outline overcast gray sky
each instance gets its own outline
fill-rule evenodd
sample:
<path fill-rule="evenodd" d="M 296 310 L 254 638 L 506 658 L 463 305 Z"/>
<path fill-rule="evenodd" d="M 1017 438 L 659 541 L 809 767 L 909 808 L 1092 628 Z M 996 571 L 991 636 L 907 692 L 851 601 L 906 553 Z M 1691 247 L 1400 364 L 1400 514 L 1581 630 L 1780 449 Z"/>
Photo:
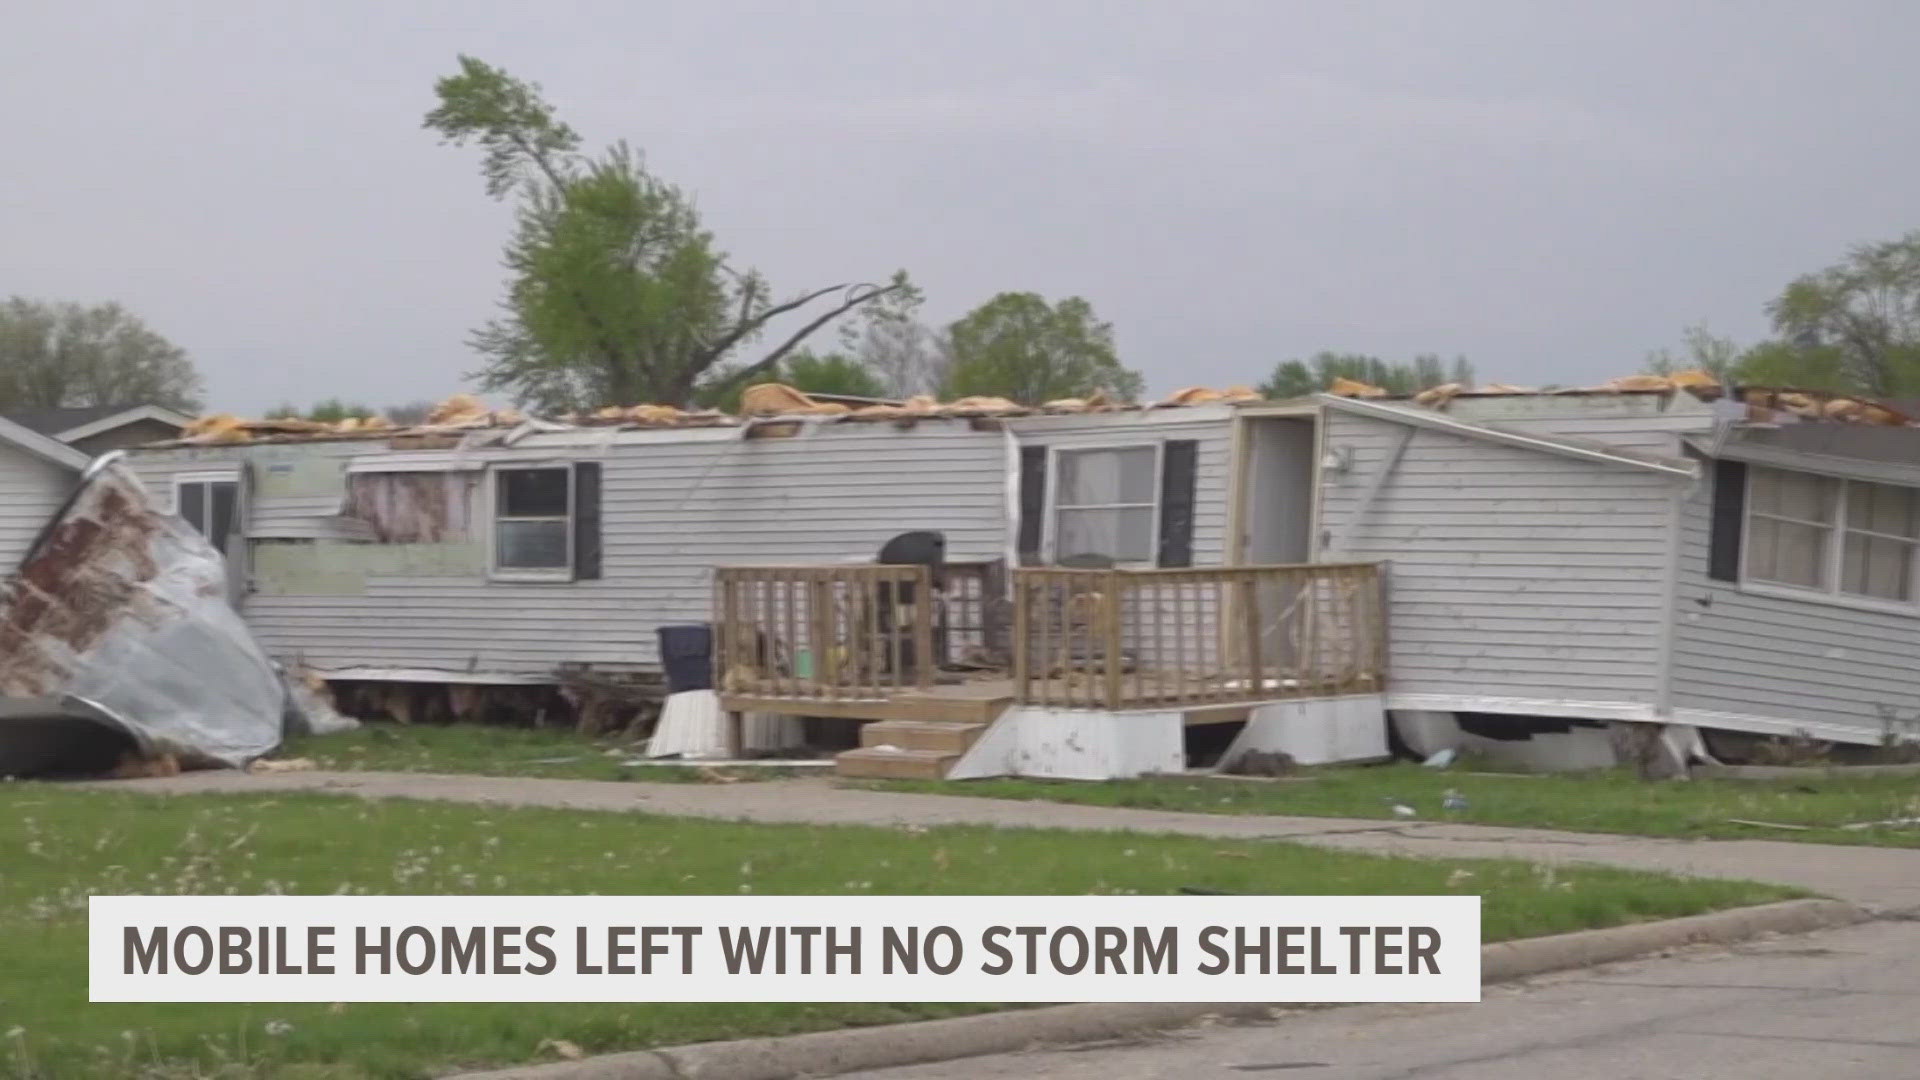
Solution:
<path fill-rule="evenodd" d="M 1747 341 L 1765 332 L 1762 304 L 1792 276 L 1919 225 L 1914 196 L 1920 153 L 1910 114 L 1920 94 L 1920 3 L 1131 3 L 391 3 L 75 3 L 16 6 L 0 39 L 6 138 L 0 153 L 0 294 L 126 303 L 199 361 L 214 407 L 247 410 L 338 395 L 378 405 L 447 395 L 476 364 L 463 338 L 493 310 L 509 211 L 484 197 L 474 151 L 443 147 L 419 126 L 435 81 L 466 51 L 536 82 L 592 146 L 624 137 L 645 150 L 652 168 L 691 190 L 726 249 L 786 290 L 910 269 L 943 322 L 1003 289 L 1086 296 L 1116 327 L 1123 360 L 1145 372 L 1150 390 L 1258 381 L 1277 361 L 1323 349 L 1469 356 L 1485 380 L 1576 383 L 1628 372 L 1692 321 Z"/>

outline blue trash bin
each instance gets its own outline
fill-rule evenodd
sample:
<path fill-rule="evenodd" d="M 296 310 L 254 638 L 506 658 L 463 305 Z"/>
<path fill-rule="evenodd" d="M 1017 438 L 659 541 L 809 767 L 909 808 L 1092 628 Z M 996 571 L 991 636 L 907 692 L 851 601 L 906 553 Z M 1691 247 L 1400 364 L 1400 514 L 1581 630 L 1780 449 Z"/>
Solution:
<path fill-rule="evenodd" d="M 713 689 L 713 633 L 710 624 L 686 624 L 657 627 L 659 651 L 669 693 Z"/>

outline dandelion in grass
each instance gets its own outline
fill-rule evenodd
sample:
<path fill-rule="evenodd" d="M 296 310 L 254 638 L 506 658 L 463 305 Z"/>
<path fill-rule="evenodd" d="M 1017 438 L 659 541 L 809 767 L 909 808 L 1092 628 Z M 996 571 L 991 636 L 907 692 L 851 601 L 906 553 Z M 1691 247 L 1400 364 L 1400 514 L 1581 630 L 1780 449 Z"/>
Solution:
<path fill-rule="evenodd" d="M 283 1037 L 289 1034 L 294 1030 L 294 1026 L 288 1021 L 281 1019 L 268 1020 L 263 1026 L 263 1029 L 268 1036 L 275 1037 Z"/>

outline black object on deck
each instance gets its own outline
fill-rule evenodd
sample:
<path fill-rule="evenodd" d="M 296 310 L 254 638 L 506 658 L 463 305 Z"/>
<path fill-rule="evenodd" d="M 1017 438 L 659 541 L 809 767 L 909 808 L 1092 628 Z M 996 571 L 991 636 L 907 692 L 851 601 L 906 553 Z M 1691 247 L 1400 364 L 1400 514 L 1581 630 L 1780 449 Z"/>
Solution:
<path fill-rule="evenodd" d="M 708 623 L 658 626 L 659 653 L 667 684 L 668 693 L 713 689 L 713 631 Z"/>

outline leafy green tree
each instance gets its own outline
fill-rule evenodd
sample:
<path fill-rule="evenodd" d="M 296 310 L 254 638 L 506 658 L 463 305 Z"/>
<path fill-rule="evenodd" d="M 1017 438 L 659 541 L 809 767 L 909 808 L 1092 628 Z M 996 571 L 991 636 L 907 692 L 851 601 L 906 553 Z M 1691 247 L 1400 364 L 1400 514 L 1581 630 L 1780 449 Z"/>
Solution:
<path fill-rule="evenodd" d="M 1723 384 L 1770 386 L 1869 396 L 1908 396 L 1920 394 L 1920 230 L 1895 240 L 1856 247 L 1835 265 L 1795 279 L 1765 306 L 1777 336 L 1744 348 L 1697 325 L 1686 328 L 1679 351 L 1661 349 L 1649 354 L 1645 370 L 1661 375 L 1692 368 L 1712 372 Z"/>
<path fill-rule="evenodd" d="M 1098 319 L 1090 303 L 1075 296 L 1050 305 L 1039 293 L 1000 293 L 954 323 L 946 330 L 951 362 L 942 385 L 943 397 L 1001 396 L 1026 405 L 1101 391 L 1117 399 L 1132 400 L 1140 394 L 1144 382 L 1138 373 L 1121 365 L 1115 350 L 1111 324 Z"/>
<path fill-rule="evenodd" d="M 905 276 L 886 286 L 836 284 L 778 300 L 760 273 L 731 267 L 685 192 L 648 171 L 637 151 L 618 143 L 596 157 L 580 152 L 581 139 L 541 96 L 539 88 L 470 56 L 460 56 L 458 72 L 435 83 L 439 102 L 423 122 L 451 145 L 475 144 L 483 150 L 481 170 L 489 196 L 516 200 L 516 225 L 504 256 L 510 275 L 501 316 L 475 333 L 471 342 L 487 359 L 478 375 L 484 389 L 506 390 L 530 408 L 551 414 L 648 401 L 678 405 L 759 379 L 815 332 L 849 311 L 900 290 Z M 806 311 L 811 317 L 753 359 L 740 353 L 781 317 Z"/>
<path fill-rule="evenodd" d="M 1779 340 L 1769 340 L 1757 343 L 1741 353 L 1730 378 L 1721 380 L 1726 384 L 1790 388 L 1841 393 L 1864 393 L 1862 389 L 1844 377 L 1845 361 L 1839 349 L 1828 345 L 1807 346 Z"/>
<path fill-rule="evenodd" d="M 1792 366 L 1816 376 L 1814 382 L 1798 384 L 1806 388 L 1884 396 L 1920 393 L 1920 230 L 1894 240 L 1855 247 L 1840 263 L 1793 280 L 1766 308 L 1782 344 L 1789 344 L 1798 356 Z M 1784 363 L 1786 356 L 1777 346 L 1766 354 L 1770 363 Z"/>
<path fill-rule="evenodd" d="M 1377 386 L 1393 395 L 1409 395 L 1431 387 L 1452 383 L 1468 387 L 1475 385 L 1474 369 L 1464 356 L 1457 357 L 1449 364 L 1435 354 L 1420 354 L 1407 363 L 1390 362 L 1371 355 L 1322 351 L 1304 360 L 1282 361 L 1259 390 L 1264 397 L 1277 401 L 1325 391 L 1336 379 L 1344 378 Z"/>
<path fill-rule="evenodd" d="M 190 413 L 198 409 L 201 379 L 185 351 L 145 325 L 143 321 L 114 302 L 90 306 L 69 302 L 45 302 L 14 296 L 0 304 L 0 409 L 46 408 L 154 404 Z"/>

